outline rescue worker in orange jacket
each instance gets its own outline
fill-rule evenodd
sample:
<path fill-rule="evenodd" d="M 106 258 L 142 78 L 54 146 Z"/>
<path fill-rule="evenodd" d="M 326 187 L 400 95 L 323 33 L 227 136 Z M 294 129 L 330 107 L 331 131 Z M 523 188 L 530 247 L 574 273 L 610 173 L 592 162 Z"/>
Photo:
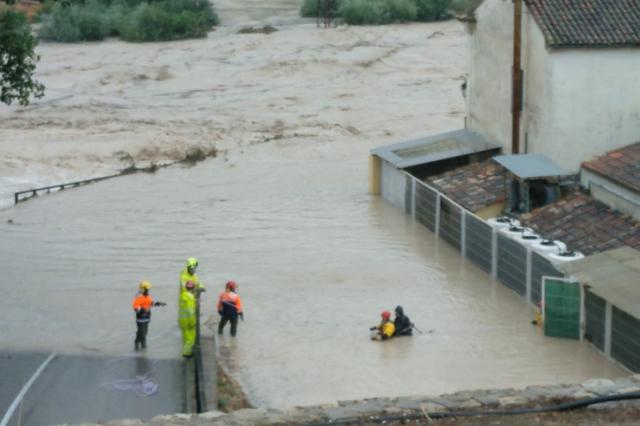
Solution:
<path fill-rule="evenodd" d="M 139 284 L 139 291 L 133 301 L 133 309 L 135 313 L 137 329 L 136 336 L 134 343 L 134 348 L 136 351 L 140 349 L 146 349 L 146 337 L 148 332 L 148 328 L 151 316 L 151 306 L 165 306 L 167 303 L 159 302 L 154 302 L 152 297 L 148 294 L 151 287 L 151 282 L 144 280 Z"/>
<path fill-rule="evenodd" d="M 218 334 L 223 335 L 223 330 L 227 322 L 231 322 L 231 327 L 230 332 L 231 336 L 235 336 L 237 331 L 238 317 L 244 320 L 242 303 L 240 298 L 237 293 L 237 283 L 234 281 L 228 281 L 225 287 L 225 291 L 221 293 L 218 299 L 217 306 L 218 313 L 220 314 L 221 318 L 218 328 Z"/>

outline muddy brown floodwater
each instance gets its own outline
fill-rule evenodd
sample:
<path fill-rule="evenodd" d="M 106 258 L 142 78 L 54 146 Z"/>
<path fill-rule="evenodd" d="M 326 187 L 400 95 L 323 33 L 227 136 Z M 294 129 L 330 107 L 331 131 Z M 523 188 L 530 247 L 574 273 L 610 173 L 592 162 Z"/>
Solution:
<path fill-rule="evenodd" d="M 617 377 L 626 372 L 584 343 L 543 337 L 539 328 L 531 327 L 532 311 L 520 297 L 459 256 L 457 252 L 383 200 L 366 194 L 367 156 L 371 143 L 330 142 L 313 144 L 292 141 L 253 145 L 228 151 L 226 155 L 190 168 L 174 167 L 151 174 L 129 176 L 37 199 L 0 212 L 0 265 L 6 285 L 0 304 L 4 319 L 0 325 L 0 347 L 27 350 L 56 350 L 66 353 L 120 354 L 130 349 L 134 333 L 130 305 L 137 282 L 144 277 L 152 281 L 155 298 L 170 303 L 165 309 L 156 309 L 151 325 L 149 357 L 179 358 L 180 340 L 176 323 L 176 277 L 188 255 L 199 257 L 202 277 L 208 288 L 203 308 L 208 326 L 215 326 L 215 299 L 228 279 L 237 280 L 247 313 L 235 340 L 225 334 L 218 342 L 221 363 L 240 381 L 253 405 L 280 407 L 368 397 L 447 393 L 459 390 L 582 381 L 594 377 Z M 376 323 L 382 310 L 392 310 L 399 303 L 424 334 L 380 343 L 370 341 L 368 327 Z M 25 301 L 39 301 L 36 308 L 25 309 Z"/>

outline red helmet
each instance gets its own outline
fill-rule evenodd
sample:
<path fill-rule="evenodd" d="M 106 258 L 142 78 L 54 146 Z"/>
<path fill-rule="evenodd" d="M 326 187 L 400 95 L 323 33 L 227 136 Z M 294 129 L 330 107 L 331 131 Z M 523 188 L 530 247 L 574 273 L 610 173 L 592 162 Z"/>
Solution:
<path fill-rule="evenodd" d="M 392 314 L 388 311 L 383 311 L 381 315 L 384 320 L 386 320 L 390 319 L 391 315 Z"/>
<path fill-rule="evenodd" d="M 195 287 L 195 283 L 192 281 L 187 281 L 185 285 L 185 288 L 190 289 L 196 288 Z"/>
<path fill-rule="evenodd" d="M 237 288 L 237 284 L 235 281 L 231 280 L 226 283 L 226 289 L 228 290 L 235 291 Z"/>

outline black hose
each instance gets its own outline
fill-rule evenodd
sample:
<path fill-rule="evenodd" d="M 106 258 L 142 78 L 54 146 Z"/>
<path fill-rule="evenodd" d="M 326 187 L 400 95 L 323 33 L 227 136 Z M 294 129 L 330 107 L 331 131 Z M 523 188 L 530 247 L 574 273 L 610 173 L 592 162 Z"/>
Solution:
<path fill-rule="evenodd" d="M 636 399 L 640 399 L 640 392 L 630 392 L 628 393 L 612 395 L 583 399 L 555 405 L 543 407 L 529 408 L 523 408 L 506 411 L 487 411 L 483 412 L 465 411 L 454 411 L 427 413 L 416 413 L 400 415 L 377 416 L 373 416 L 369 418 L 362 418 L 343 420 L 330 421 L 319 423 L 306 423 L 305 426 L 324 426 L 347 425 L 354 425 L 366 423 L 378 423 L 408 420 L 416 420 L 428 418 L 433 419 L 440 419 L 452 417 L 493 416 L 503 416 L 562 411 L 570 410 L 584 407 L 595 404 L 623 400 Z"/>

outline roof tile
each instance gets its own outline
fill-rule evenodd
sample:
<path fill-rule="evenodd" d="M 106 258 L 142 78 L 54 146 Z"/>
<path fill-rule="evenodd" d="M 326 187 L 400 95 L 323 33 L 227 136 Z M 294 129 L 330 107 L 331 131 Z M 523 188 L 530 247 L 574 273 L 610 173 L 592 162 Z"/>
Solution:
<path fill-rule="evenodd" d="M 581 192 L 576 192 L 557 202 L 535 210 L 521 217 L 523 223 L 534 228 L 546 238 L 561 240 L 571 249 L 580 251 L 587 255 L 627 245 L 640 250 L 640 222 L 611 208 Z"/>
<path fill-rule="evenodd" d="M 544 34 L 548 46 L 553 48 L 562 47 L 621 47 L 640 46 L 640 0 L 525 0 L 531 13 Z"/>

